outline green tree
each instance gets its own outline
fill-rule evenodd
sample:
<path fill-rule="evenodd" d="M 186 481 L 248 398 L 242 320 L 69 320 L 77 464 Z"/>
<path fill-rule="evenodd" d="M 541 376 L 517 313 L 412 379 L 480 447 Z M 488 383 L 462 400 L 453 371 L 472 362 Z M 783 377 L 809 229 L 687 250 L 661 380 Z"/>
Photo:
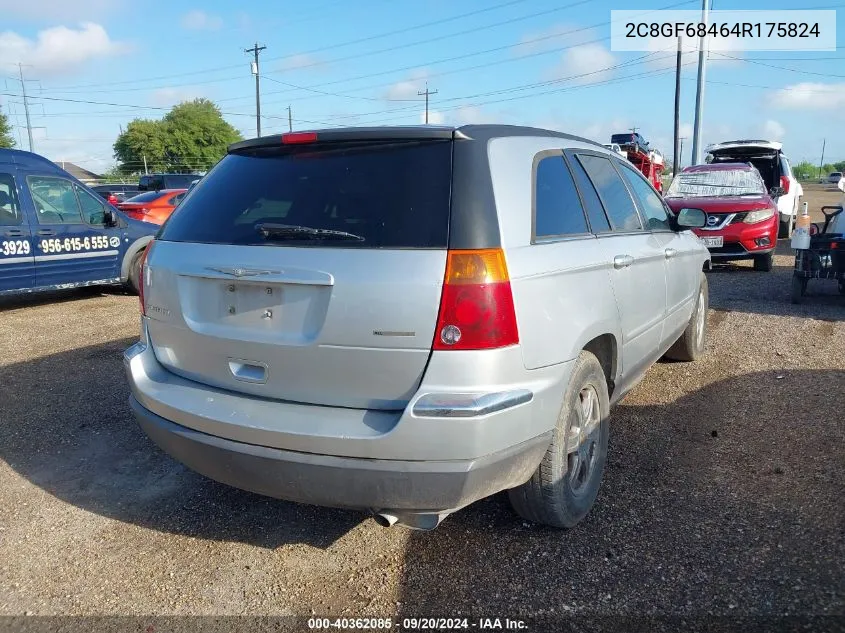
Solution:
<path fill-rule="evenodd" d="M 209 168 L 224 155 L 229 144 L 242 139 L 238 131 L 225 121 L 216 105 L 207 99 L 197 99 L 176 105 L 162 120 L 136 119 L 130 123 L 114 144 L 115 157 L 119 163 L 119 170 L 124 173 L 135 173 L 143 171 L 145 158 L 147 168 L 151 171 L 188 172 Z"/>
<path fill-rule="evenodd" d="M 0 109 L 0 148 L 11 148 L 15 147 L 15 141 L 12 132 L 12 127 L 8 120 L 8 117 Z"/>
<path fill-rule="evenodd" d="M 160 171 L 167 170 L 168 166 L 166 145 L 167 141 L 164 129 L 160 121 L 142 119 L 135 119 L 129 123 L 126 129 L 117 139 L 113 146 L 115 158 L 119 161 L 119 169 L 126 173 L 135 173 L 143 171 L 145 164 L 152 171 Z"/>
<path fill-rule="evenodd" d="M 182 171 L 190 171 L 197 166 L 207 169 L 220 159 L 225 153 L 228 145 L 242 139 L 238 131 L 225 121 L 216 105 L 207 99 L 197 99 L 190 102 L 184 102 L 174 107 L 162 120 L 167 141 L 167 156 L 172 168 Z"/>

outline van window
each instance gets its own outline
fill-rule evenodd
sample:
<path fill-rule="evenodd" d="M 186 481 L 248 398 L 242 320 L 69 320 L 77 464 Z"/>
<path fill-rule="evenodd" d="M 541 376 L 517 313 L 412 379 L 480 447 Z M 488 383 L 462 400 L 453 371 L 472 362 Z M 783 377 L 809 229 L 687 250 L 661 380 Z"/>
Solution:
<path fill-rule="evenodd" d="M 277 147 L 258 148 L 226 156 L 185 199 L 161 230 L 160 239 L 173 241 L 293 247 L 310 246 L 345 248 L 446 248 L 449 226 L 452 141 L 404 141 L 381 144 L 316 144 L 293 149 Z"/>
<path fill-rule="evenodd" d="M 596 234 L 611 231 L 610 225 L 600 200 L 594 186 L 588 177 L 581 164 L 571 154 L 567 154 L 569 159 L 568 162 L 573 176 L 578 187 L 582 202 L 586 210 L 591 231 Z"/>
<path fill-rule="evenodd" d="M 640 210 L 646 222 L 646 229 L 652 231 L 671 230 L 668 214 L 661 198 L 650 184 L 637 171 L 619 161 L 618 165 L 623 176 L 629 185 L 635 198 L 639 204 Z"/>
<path fill-rule="evenodd" d="M 27 182 L 35 206 L 37 219 L 39 224 L 82 224 L 83 220 L 73 183 L 61 178 L 37 176 L 28 176 Z"/>
<path fill-rule="evenodd" d="M 88 223 L 94 225 L 103 225 L 105 222 L 105 211 L 101 201 L 84 189 L 78 187 L 76 188 L 83 216 Z"/>
<path fill-rule="evenodd" d="M 642 225 L 634 203 L 625 185 L 609 159 L 593 155 L 579 154 L 578 158 L 594 185 L 600 197 L 613 226 L 614 231 L 624 232 L 642 230 Z"/>
<path fill-rule="evenodd" d="M 589 233 L 583 209 L 571 175 L 561 155 L 543 157 L 537 164 L 535 179 L 535 202 L 534 207 L 535 237 L 543 237 L 573 235 Z"/>
<path fill-rule="evenodd" d="M 23 224 L 23 218 L 16 190 L 14 179 L 10 174 L 0 173 L 0 226 L 15 226 Z"/>

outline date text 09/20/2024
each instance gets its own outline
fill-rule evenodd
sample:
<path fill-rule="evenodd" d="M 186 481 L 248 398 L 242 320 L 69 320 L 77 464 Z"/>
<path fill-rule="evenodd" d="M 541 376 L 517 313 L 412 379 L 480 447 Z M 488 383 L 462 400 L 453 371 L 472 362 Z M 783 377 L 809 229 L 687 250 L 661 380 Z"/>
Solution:
<path fill-rule="evenodd" d="M 399 619 L 387 618 L 310 618 L 307 623 L 310 630 L 385 630 L 394 628 L 398 630 L 468 630 L 472 629 L 485 630 L 527 630 L 527 625 L 524 620 L 505 618 L 430 618 L 403 618 Z"/>

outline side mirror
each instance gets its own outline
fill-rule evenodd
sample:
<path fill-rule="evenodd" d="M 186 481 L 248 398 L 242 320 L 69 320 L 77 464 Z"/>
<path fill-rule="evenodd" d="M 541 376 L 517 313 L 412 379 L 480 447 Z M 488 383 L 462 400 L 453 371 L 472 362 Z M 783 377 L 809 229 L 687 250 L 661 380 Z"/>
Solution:
<path fill-rule="evenodd" d="M 118 224 L 117 214 L 113 209 L 107 208 L 104 212 L 104 224 L 107 226 L 114 226 Z"/>
<path fill-rule="evenodd" d="M 706 222 L 706 215 L 704 211 L 700 209 L 688 208 L 682 208 L 676 219 L 677 225 L 680 229 L 701 228 L 705 226 Z"/>
<path fill-rule="evenodd" d="M 776 198 L 782 196 L 785 192 L 783 188 L 779 186 L 776 186 L 771 189 L 769 193 L 772 198 Z"/>

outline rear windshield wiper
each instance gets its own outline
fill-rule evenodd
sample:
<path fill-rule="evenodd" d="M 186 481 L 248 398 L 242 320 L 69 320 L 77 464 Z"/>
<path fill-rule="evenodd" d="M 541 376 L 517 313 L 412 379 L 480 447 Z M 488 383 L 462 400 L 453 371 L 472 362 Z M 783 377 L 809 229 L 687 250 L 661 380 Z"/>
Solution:
<path fill-rule="evenodd" d="M 298 225 L 292 225 L 272 223 L 261 223 L 255 225 L 255 229 L 266 239 L 292 240 L 297 239 L 333 239 L 346 240 L 365 241 L 364 237 L 349 232 L 326 229 L 321 229 Z"/>

